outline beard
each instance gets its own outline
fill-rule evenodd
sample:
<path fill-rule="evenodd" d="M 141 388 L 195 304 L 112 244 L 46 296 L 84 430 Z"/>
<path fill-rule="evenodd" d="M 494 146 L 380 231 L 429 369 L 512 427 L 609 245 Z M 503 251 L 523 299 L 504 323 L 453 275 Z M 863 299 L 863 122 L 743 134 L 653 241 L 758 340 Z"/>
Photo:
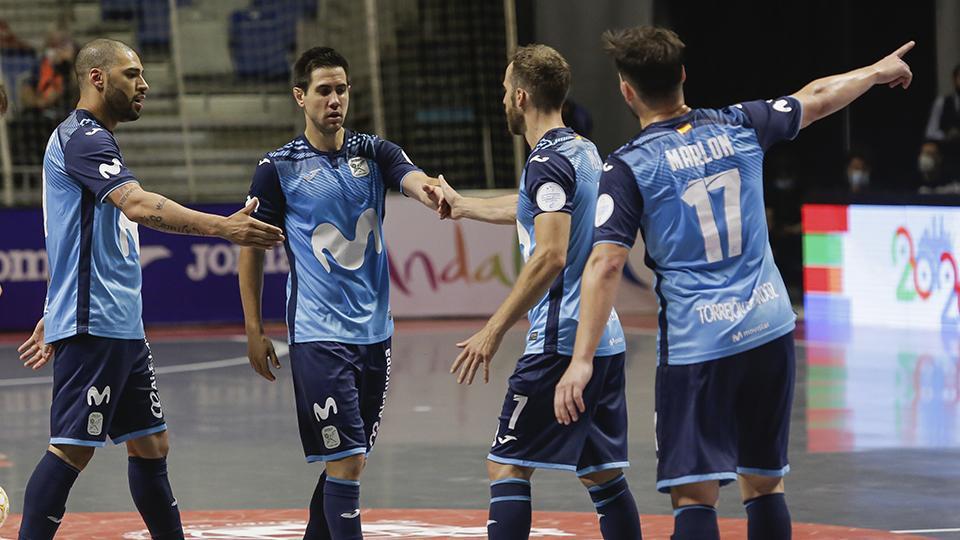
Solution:
<path fill-rule="evenodd" d="M 524 135 L 526 131 L 525 119 L 521 110 L 514 105 L 506 110 L 506 117 L 509 131 L 514 135 Z"/>
<path fill-rule="evenodd" d="M 134 121 L 140 118 L 140 112 L 135 109 L 133 103 L 133 98 L 130 98 L 121 91 L 108 83 L 105 92 L 105 100 L 109 111 L 119 122 Z"/>

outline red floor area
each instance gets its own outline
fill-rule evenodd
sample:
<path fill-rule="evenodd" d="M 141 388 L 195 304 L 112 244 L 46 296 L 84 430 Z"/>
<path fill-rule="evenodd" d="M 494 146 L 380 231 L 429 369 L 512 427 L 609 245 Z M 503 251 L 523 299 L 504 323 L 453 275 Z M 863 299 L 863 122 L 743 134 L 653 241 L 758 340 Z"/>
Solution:
<path fill-rule="evenodd" d="M 485 538 L 486 510 L 388 509 L 369 509 L 362 513 L 365 540 L 390 539 L 434 539 Z M 302 538 L 305 516 L 304 510 L 268 510 L 190 511 L 183 513 L 186 539 L 235 540 L 246 538 L 262 540 L 290 540 Z M 103 539 L 150 540 L 138 515 L 133 513 L 80 513 L 66 516 L 57 536 L 58 540 L 99 540 Z M 532 538 L 573 538 L 585 540 L 599 540 L 596 514 L 565 512 L 534 512 Z M 870 540 L 893 538 L 904 540 L 917 540 L 923 537 L 891 534 L 886 532 L 825 525 L 794 523 L 793 539 Z M 668 539 L 672 531 L 673 517 L 660 515 L 646 515 L 642 517 L 644 539 Z M 739 519 L 720 519 L 722 538 L 746 538 L 746 522 Z M 15 538 L 20 516 L 12 516 L 0 530 L 0 540 Z"/>

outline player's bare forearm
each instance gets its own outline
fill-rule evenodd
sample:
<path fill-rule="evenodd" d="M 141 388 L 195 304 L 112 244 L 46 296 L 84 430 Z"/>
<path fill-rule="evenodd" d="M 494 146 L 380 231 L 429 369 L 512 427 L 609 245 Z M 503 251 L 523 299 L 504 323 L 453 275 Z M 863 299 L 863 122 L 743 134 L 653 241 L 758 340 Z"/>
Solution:
<path fill-rule="evenodd" d="M 501 335 L 509 329 L 533 307 L 539 299 L 545 295 L 550 286 L 564 269 L 565 259 L 562 254 L 534 253 L 524 266 L 514 286 L 508 296 L 490 319 L 487 324 Z"/>
<path fill-rule="evenodd" d="M 465 218 L 489 223 L 513 225 L 516 220 L 516 211 L 518 199 L 518 194 L 507 195 L 489 198 L 469 197 L 462 197 L 456 201 L 456 205 L 451 205 L 451 216 L 455 219 Z"/>
<path fill-rule="evenodd" d="M 437 210 L 437 203 L 431 199 L 423 188 L 426 185 L 440 187 L 440 181 L 436 178 L 430 177 L 423 173 L 415 171 L 407 174 L 402 180 L 403 193 L 407 196 L 419 202 L 431 210 Z"/>
<path fill-rule="evenodd" d="M 262 311 L 262 290 L 264 270 L 264 251 L 258 248 L 242 247 L 238 260 L 238 279 L 245 324 L 247 334 L 263 332 Z"/>
<path fill-rule="evenodd" d="M 901 58 L 916 44 L 911 40 L 892 53 L 871 65 L 845 73 L 815 80 L 793 95 L 801 103 L 802 109 L 801 128 L 842 109 L 862 95 L 874 85 L 885 84 L 891 87 L 901 86 L 906 90 L 912 81 L 912 73 L 909 67 Z"/>
<path fill-rule="evenodd" d="M 129 183 L 111 192 L 108 199 L 130 220 L 145 226 L 168 233 L 202 236 L 221 236 L 222 232 L 224 217 L 191 210 L 159 194 L 144 190 L 136 183 Z"/>
<path fill-rule="evenodd" d="M 592 364 L 594 355 L 609 319 L 629 253 L 627 248 L 613 244 L 598 244 L 593 249 L 584 270 L 581 285 L 581 294 L 580 313 L 572 362 L 586 362 Z"/>

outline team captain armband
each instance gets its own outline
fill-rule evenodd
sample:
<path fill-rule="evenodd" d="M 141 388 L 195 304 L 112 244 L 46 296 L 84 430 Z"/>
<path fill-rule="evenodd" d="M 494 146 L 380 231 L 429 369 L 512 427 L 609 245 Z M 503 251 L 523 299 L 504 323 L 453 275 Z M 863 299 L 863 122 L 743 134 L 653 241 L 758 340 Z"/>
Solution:
<path fill-rule="evenodd" d="M 595 218 L 594 244 L 603 243 L 614 243 L 631 249 L 635 241 L 643 212 L 643 200 L 633 172 L 622 160 L 611 156 L 603 166 L 603 172 L 601 176 Z"/>

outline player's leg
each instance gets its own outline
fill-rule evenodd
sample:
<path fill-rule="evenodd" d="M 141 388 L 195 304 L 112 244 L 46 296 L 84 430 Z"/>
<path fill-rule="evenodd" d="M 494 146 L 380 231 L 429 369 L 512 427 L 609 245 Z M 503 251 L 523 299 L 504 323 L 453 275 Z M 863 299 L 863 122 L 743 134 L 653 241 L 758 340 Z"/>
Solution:
<path fill-rule="evenodd" d="M 639 512 L 623 471 L 628 466 L 627 429 L 627 410 L 625 392 L 625 354 L 595 358 L 593 379 L 597 384 L 597 389 L 589 388 L 585 390 L 585 400 L 589 404 L 587 412 L 579 420 L 591 425 L 578 465 L 577 475 L 588 491 L 598 514 L 601 532 L 604 539 L 638 540 L 642 538 Z"/>
<path fill-rule="evenodd" d="M 125 356 L 131 364 L 130 374 L 118 397 L 118 409 L 109 431 L 111 439 L 115 444 L 125 443 L 128 455 L 128 484 L 132 498 L 153 539 L 181 539 L 183 535 L 179 509 L 170 484 L 167 469 L 167 457 L 169 450 L 169 440 L 151 352 L 145 340 L 121 340 L 126 347 Z"/>
<path fill-rule="evenodd" d="M 744 361 L 745 378 L 737 413 L 741 429 L 739 466 L 741 495 L 748 518 L 748 536 L 749 540 L 787 539 L 791 537 L 791 518 L 784 494 L 783 477 L 789 470 L 787 454 L 795 375 L 795 357 L 792 333 L 754 349 Z"/>
<path fill-rule="evenodd" d="M 731 357 L 698 364 L 658 366 L 656 386 L 656 434 L 658 454 L 657 487 L 660 492 L 669 492 L 674 510 L 674 540 L 698 539 L 706 540 L 719 539 L 716 505 L 719 495 L 719 487 L 736 479 L 737 451 L 736 396 L 739 385 L 737 371 L 730 368 L 738 359 Z"/>
<path fill-rule="evenodd" d="M 299 427 L 307 462 L 323 462 L 327 468 L 319 479 L 310 503 L 310 516 L 304 539 L 308 540 L 345 539 L 362 538 L 359 511 L 360 476 L 362 472 L 367 445 L 359 403 L 361 372 L 363 362 L 361 346 L 329 342 L 311 342 L 291 345 L 290 360 L 295 392 Z"/>
<path fill-rule="evenodd" d="M 532 521 L 531 488 L 530 480 L 534 472 L 533 468 L 500 463 L 488 460 L 487 467 L 491 495 L 487 525 L 488 539 L 493 540 L 525 540 L 529 537 Z"/>
<path fill-rule="evenodd" d="M 719 497 L 719 489 L 720 485 L 718 481 L 709 481 L 673 486 L 670 491 L 672 505 L 674 509 L 674 532 L 671 540 L 699 540 L 720 539 L 716 508 Z"/>
<path fill-rule="evenodd" d="M 121 386 L 126 375 L 121 366 L 113 365 L 114 341 L 85 335 L 79 335 L 55 343 L 53 397 L 51 408 L 51 436 L 49 448 L 34 470 L 26 486 L 19 537 L 23 539 L 42 540 L 53 538 L 64 515 L 69 493 L 80 472 L 92 457 L 95 448 L 104 446 L 106 437 L 105 425 L 109 427 L 117 402 L 110 403 L 110 388 Z"/>

